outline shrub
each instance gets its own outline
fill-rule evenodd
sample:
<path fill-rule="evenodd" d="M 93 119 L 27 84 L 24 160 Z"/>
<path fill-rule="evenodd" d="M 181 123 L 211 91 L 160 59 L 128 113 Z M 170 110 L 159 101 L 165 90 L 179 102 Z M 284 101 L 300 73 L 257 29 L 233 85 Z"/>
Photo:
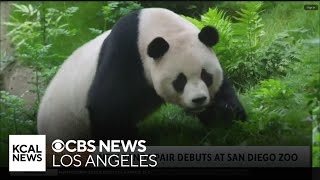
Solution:
<path fill-rule="evenodd" d="M 287 30 L 277 34 L 275 38 L 271 43 L 271 44 L 264 47 L 259 50 L 261 54 L 259 56 L 261 70 L 260 72 L 262 77 L 267 78 L 271 76 L 275 76 L 280 75 L 285 76 L 288 71 L 291 70 L 291 66 L 295 63 L 301 61 L 301 52 L 299 47 L 301 47 L 300 42 L 295 42 L 295 39 L 293 35 L 296 32 L 303 33 L 306 31 L 300 28 L 299 30 Z"/>
<path fill-rule="evenodd" d="M 105 18 L 106 24 L 106 29 L 111 29 L 112 25 L 120 18 L 124 16 L 132 11 L 137 10 L 142 8 L 142 6 L 138 3 L 134 1 L 130 1 L 132 2 L 108 2 L 106 6 L 103 6 L 102 11 Z"/>
<path fill-rule="evenodd" d="M 28 112 L 24 107 L 25 103 L 23 99 L 19 97 L 14 95 L 10 95 L 8 92 L 4 91 L 0 91 L 0 109 L 1 109 L 0 113 L 1 133 L 2 131 L 0 138 L 3 139 L 7 139 L 9 134 L 19 134 L 20 132 L 27 133 L 35 133 L 35 121 L 29 118 L 29 116 Z"/>
<path fill-rule="evenodd" d="M 265 33 L 264 28 L 260 14 L 263 7 L 263 2 L 250 2 L 242 4 L 240 11 L 235 11 L 238 15 L 237 17 L 233 17 L 236 21 L 232 23 L 231 17 L 227 16 L 225 11 L 216 9 L 209 9 L 209 11 L 201 16 L 200 20 L 194 18 L 182 16 L 187 20 L 194 24 L 200 29 L 205 26 L 210 25 L 215 27 L 219 30 L 220 38 L 218 45 L 213 48 L 217 55 L 227 75 L 234 81 L 237 88 L 241 89 L 248 86 L 248 84 L 253 85 L 263 79 L 266 79 L 280 75 L 284 76 L 290 69 L 291 65 L 300 60 L 300 41 L 296 40 L 295 35 L 305 33 L 306 29 L 301 29 L 287 30 L 280 33 L 268 43 L 261 40 Z"/>
<path fill-rule="evenodd" d="M 53 45 L 52 42 L 57 38 L 63 36 L 71 36 L 75 35 L 76 31 L 69 28 L 69 24 L 63 22 L 63 20 L 73 15 L 78 9 L 77 7 L 69 7 L 64 11 L 60 11 L 53 8 L 41 9 L 41 5 L 39 6 L 32 6 L 31 4 L 27 5 L 14 3 L 14 11 L 18 14 L 15 16 L 11 16 L 10 21 L 5 23 L 10 28 L 8 35 L 15 46 L 15 54 L 18 60 L 24 63 L 27 61 L 28 66 L 33 64 L 31 63 L 39 63 L 33 59 L 27 58 L 29 57 L 30 49 L 38 49 L 42 46 L 46 47 L 47 52 L 45 57 L 51 57 L 52 55 L 49 49 Z M 40 63 L 49 63 L 53 64 L 56 63 L 54 59 L 64 59 L 59 57 L 51 58 L 51 61 L 43 61 Z"/>

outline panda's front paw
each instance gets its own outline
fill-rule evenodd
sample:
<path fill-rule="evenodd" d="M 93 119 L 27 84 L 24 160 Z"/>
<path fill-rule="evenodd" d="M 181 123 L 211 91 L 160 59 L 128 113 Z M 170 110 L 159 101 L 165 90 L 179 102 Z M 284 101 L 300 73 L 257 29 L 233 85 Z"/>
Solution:
<path fill-rule="evenodd" d="M 233 105 L 227 104 L 226 103 L 225 108 L 227 112 L 231 112 L 231 113 L 234 117 L 235 120 L 240 120 L 244 121 L 247 120 L 247 115 L 243 107 L 238 105 L 232 104 Z"/>
<path fill-rule="evenodd" d="M 247 115 L 245 111 L 246 110 L 240 109 L 239 109 L 236 114 L 236 119 L 244 121 L 248 120 L 247 119 Z"/>

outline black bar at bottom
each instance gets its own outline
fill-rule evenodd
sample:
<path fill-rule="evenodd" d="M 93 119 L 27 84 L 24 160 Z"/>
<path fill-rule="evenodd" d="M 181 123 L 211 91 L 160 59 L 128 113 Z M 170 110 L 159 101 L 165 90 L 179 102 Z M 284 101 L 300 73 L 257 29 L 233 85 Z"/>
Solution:
<path fill-rule="evenodd" d="M 218 177 L 252 177 L 260 179 L 273 179 L 276 177 L 285 177 L 285 179 L 302 179 L 306 180 L 314 178 L 319 179 L 320 172 L 320 168 L 115 168 L 111 169 L 101 168 L 71 168 L 51 169 L 47 169 L 47 171 L 42 173 L 40 172 L 8 172 L 8 168 L 0 168 L 1 176 L 5 175 L 14 176 L 92 176 L 99 175 L 97 176 L 120 175 L 122 176 L 127 175 L 131 176 L 136 175 L 176 175 L 206 175 Z"/>

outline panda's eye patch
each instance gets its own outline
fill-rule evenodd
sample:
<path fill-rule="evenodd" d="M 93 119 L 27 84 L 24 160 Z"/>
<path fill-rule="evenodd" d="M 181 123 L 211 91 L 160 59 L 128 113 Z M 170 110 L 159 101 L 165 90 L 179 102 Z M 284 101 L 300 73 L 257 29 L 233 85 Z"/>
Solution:
<path fill-rule="evenodd" d="M 173 82 L 174 83 L 172 83 L 175 90 L 180 93 L 184 91 L 183 90 L 187 82 L 187 77 L 182 73 L 180 73 L 177 77 Z"/>
<path fill-rule="evenodd" d="M 213 75 L 209 73 L 204 69 L 202 69 L 201 76 L 201 78 L 209 88 L 210 84 L 211 86 L 213 82 L 212 76 Z"/>

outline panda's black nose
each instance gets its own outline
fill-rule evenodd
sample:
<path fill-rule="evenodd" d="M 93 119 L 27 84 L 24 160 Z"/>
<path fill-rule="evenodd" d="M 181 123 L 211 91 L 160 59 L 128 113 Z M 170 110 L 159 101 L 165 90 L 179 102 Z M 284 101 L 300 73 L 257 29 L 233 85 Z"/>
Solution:
<path fill-rule="evenodd" d="M 200 97 L 198 98 L 192 99 L 192 102 L 199 105 L 203 104 L 207 98 L 208 97 L 202 96 L 204 97 Z"/>

